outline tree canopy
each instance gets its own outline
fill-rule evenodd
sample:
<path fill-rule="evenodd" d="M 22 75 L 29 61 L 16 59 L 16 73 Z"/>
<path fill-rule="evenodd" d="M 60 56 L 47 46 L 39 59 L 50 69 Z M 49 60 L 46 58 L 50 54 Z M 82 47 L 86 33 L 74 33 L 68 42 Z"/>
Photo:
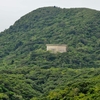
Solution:
<path fill-rule="evenodd" d="M 0 100 L 100 100 L 100 83 L 99 79 L 100 75 L 100 37 L 100 11 L 98 11 L 86 8 L 79 8 L 63 9 L 55 6 L 53 7 L 45 7 L 37 9 L 23 16 L 7 29 L 0 33 Z M 46 50 L 46 44 L 66 44 L 68 48 L 67 52 L 63 53 L 58 53 L 54 54 Z"/>

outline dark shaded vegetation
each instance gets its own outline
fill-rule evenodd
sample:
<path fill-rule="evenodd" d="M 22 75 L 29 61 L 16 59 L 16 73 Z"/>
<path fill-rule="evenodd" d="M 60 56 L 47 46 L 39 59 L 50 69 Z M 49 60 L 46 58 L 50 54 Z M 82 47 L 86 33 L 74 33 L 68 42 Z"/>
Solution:
<path fill-rule="evenodd" d="M 100 98 L 100 83 L 99 79 L 100 75 L 100 67 L 99 69 L 100 63 L 100 12 L 93 10 L 85 8 L 62 9 L 57 7 L 44 7 L 33 11 L 22 17 L 12 26 L 8 29 L 0 33 L 0 100 L 99 100 Z M 67 53 L 61 53 L 53 54 L 47 51 L 46 50 L 46 44 L 66 44 L 68 48 Z"/>

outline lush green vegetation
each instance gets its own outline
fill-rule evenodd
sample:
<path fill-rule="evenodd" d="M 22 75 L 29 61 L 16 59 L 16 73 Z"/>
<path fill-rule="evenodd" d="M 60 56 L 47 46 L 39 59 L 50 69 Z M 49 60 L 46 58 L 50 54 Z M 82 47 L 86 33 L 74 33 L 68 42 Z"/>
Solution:
<path fill-rule="evenodd" d="M 94 69 L 96 68 L 89 68 L 79 69 L 63 68 L 55 68 L 53 67 L 46 69 L 39 67 L 36 66 L 32 67 L 25 67 L 6 70 L 1 70 L 0 73 L 0 100 L 99 100 L 100 98 L 100 68 Z"/>
<path fill-rule="evenodd" d="M 100 12 L 93 10 L 85 8 L 62 9 L 57 7 L 47 7 L 45 8 L 40 8 L 31 12 L 24 16 L 19 19 L 15 24 L 5 31 L 0 33 L 0 100 L 100 100 L 100 83 L 99 78 L 100 68 Z M 47 51 L 46 50 L 46 44 L 66 44 L 68 48 L 67 53 L 61 53 L 53 54 Z"/>
<path fill-rule="evenodd" d="M 71 61 L 64 61 L 64 64 L 71 65 L 73 65 L 79 67 L 92 67 L 90 66 L 98 67 L 100 64 L 100 55 L 98 55 L 100 52 L 100 12 L 98 11 L 88 9 L 84 8 L 78 9 L 80 8 L 72 9 L 63 9 L 55 7 L 49 7 L 45 8 L 41 8 L 34 11 L 22 17 L 22 18 L 15 22 L 15 24 L 8 29 L 1 33 L 0 34 L 0 62 L 1 66 L 9 66 L 7 65 L 22 67 L 31 62 L 33 63 L 34 58 L 35 59 L 35 63 L 38 64 L 39 56 L 41 55 L 45 55 L 45 60 L 48 61 L 48 59 L 46 59 L 46 52 L 45 54 L 46 48 L 46 44 L 50 44 L 48 43 L 55 44 L 66 44 L 68 47 L 68 51 L 65 55 L 65 58 L 69 58 L 67 59 Z M 49 55 L 51 55 L 50 52 Z M 51 63 L 51 61 L 48 62 Z"/>

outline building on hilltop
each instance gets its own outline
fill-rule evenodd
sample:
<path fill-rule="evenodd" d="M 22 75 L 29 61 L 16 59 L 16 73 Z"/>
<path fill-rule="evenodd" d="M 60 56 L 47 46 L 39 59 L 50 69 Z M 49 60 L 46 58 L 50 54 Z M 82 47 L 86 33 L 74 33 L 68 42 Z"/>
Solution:
<path fill-rule="evenodd" d="M 47 51 L 52 51 L 50 52 L 55 53 L 59 52 L 60 53 L 67 52 L 67 46 L 64 44 L 47 44 L 46 47 L 47 47 Z"/>

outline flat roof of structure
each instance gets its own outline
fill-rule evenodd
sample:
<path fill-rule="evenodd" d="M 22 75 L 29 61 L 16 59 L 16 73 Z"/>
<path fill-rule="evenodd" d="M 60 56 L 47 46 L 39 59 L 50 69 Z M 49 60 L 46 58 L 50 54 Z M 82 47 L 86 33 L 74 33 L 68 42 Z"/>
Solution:
<path fill-rule="evenodd" d="M 46 44 L 46 46 L 66 46 L 66 44 Z"/>

